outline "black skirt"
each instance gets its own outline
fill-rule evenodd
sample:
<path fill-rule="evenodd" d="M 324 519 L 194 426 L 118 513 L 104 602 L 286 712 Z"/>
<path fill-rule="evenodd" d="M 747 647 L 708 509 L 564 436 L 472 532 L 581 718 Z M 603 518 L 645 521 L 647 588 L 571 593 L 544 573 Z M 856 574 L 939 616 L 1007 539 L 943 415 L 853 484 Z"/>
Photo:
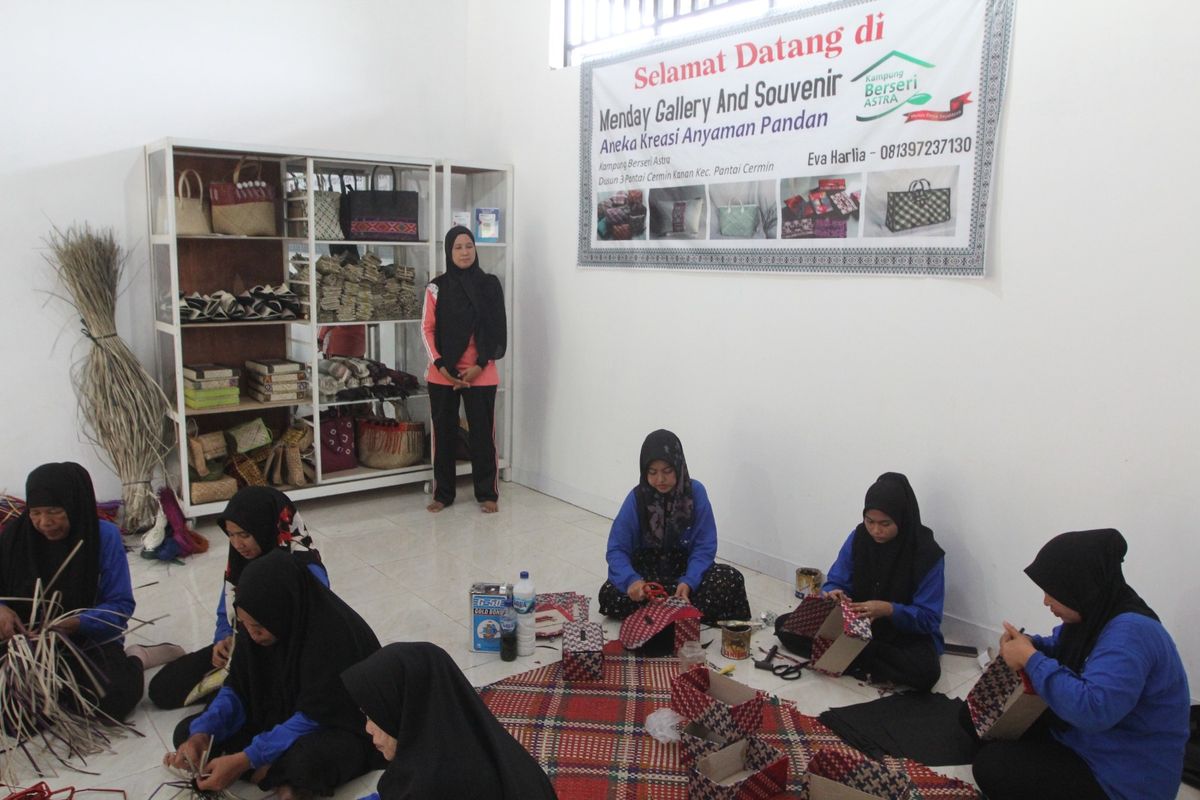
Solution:
<path fill-rule="evenodd" d="M 703 615 L 702 621 L 708 624 L 721 620 L 748 620 L 751 614 L 742 574 L 731 565 L 715 564 L 704 573 L 699 586 L 691 588 L 690 601 Z M 633 568 L 644 580 L 662 584 L 668 593 L 673 594 L 688 565 L 688 552 L 680 548 L 642 548 L 634 552 L 631 561 Z M 622 620 L 639 607 L 626 593 L 617 589 L 610 581 L 606 581 L 599 590 L 599 608 L 601 614 Z"/>

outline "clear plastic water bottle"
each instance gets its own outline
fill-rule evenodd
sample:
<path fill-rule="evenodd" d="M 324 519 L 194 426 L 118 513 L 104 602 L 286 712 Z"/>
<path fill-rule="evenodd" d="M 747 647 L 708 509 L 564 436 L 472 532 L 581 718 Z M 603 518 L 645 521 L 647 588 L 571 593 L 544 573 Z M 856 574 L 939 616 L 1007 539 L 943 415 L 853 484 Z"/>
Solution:
<path fill-rule="evenodd" d="M 518 655 L 523 656 L 532 655 L 535 646 L 536 628 L 535 616 L 536 608 L 536 595 L 534 586 L 528 571 L 521 571 L 520 579 L 513 589 L 513 605 L 517 615 L 518 622 L 517 635 Z"/>
<path fill-rule="evenodd" d="M 504 612 L 500 619 L 500 653 L 502 661 L 510 662 L 516 660 L 518 648 L 518 619 L 513 604 L 512 598 L 506 597 L 504 603 Z"/>

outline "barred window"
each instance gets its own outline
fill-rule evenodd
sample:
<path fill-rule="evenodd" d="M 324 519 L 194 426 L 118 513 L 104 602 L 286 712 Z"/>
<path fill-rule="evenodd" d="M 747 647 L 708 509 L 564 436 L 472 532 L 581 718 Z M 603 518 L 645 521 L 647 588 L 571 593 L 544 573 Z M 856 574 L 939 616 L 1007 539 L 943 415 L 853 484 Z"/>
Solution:
<path fill-rule="evenodd" d="M 561 65 L 574 65 L 590 59 L 648 44 L 656 39 L 674 38 L 763 16 L 779 9 L 817 5 L 816 0 L 562 0 L 555 10 L 561 18 L 562 41 Z M 557 62 L 556 54 L 552 54 L 552 61 Z"/>

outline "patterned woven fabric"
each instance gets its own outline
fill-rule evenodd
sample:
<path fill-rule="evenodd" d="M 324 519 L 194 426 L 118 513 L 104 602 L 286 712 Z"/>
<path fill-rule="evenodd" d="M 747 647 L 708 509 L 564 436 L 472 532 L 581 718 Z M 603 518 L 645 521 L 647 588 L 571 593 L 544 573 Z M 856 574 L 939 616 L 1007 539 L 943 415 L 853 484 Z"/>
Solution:
<path fill-rule="evenodd" d="M 674 652 L 678 653 L 681 646 L 687 641 L 698 640 L 701 612 L 684 599 L 672 596 L 661 602 L 650 602 L 628 616 L 622 623 L 619 634 L 620 641 L 626 648 L 635 649 L 642 646 L 652 637 L 662 631 L 669 625 L 675 624 L 674 645 Z"/>
<path fill-rule="evenodd" d="M 696 759 L 719 750 L 732 742 L 722 737 L 699 722 L 686 721 L 678 726 L 680 735 L 681 761 L 685 766 L 690 766 Z"/>
<path fill-rule="evenodd" d="M 591 622 L 567 622 L 563 627 L 562 661 L 564 679 L 576 681 L 599 681 L 603 675 L 603 659 L 604 633 L 599 623 Z"/>
<path fill-rule="evenodd" d="M 1036 694 L 1023 670 L 1014 673 L 1001 658 L 996 658 L 988 666 L 968 694 L 967 701 L 969 712 L 977 734 L 982 737 L 988 732 L 1016 697 L 1023 693 L 1028 694 Z"/>
<path fill-rule="evenodd" d="M 480 697 L 509 732 L 538 760 L 552 781 L 560 800 L 636 800 L 687 800 L 688 773 L 681 760 L 681 746 L 660 744 L 645 731 L 644 720 L 650 713 L 669 704 L 671 680 L 678 674 L 675 659 L 649 659 L 633 654 L 605 654 L 603 680 L 589 684 L 563 682 L 560 663 L 556 662 L 481 688 Z M 763 725 L 756 737 L 789 756 L 790 766 L 786 798 L 801 800 L 807 797 L 806 767 L 811 757 L 823 747 L 847 745 L 814 717 L 801 715 L 792 704 L 766 696 L 763 708 Z M 885 758 L 883 764 L 906 773 L 923 798 L 942 800 L 978 800 L 979 794 L 969 785 L 933 772 L 927 767 L 908 760 Z"/>
<path fill-rule="evenodd" d="M 914 185 L 907 191 L 887 193 L 885 225 L 890 231 L 895 232 L 946 222 L 951 219 L 951 188 L 921 188 Z"/>
<path fill-rule="evenodd" d="M 537 638 L 553 638 L 562 634 L 562 622 L 588 622 L 590 613 L 590 598 L 575 592 L 561 592 L 557 593 L 537 593 L 536 598 L 535 616 Z"/>
<path fill-rule="evenodd" d="M 677 677 L 671 684 L 671 708 L 685 718 L 699 723 L 729 742 L 752 736 L 762 727 L 764 695 L 757 691 L 752 698 L 735 705 L 728 704 L 710 695 L 711 672 L 702 664 Z"/>
<path fill-rule="evenodd" d="M 821 748 L 808 763 L 808 773 L 824 777 L 873 796 L 892 800 L 918 800 L 922 796 L 915 788 L 907 775 L 878 761 L 873 760 L 848 745 Z"/>
<path fill-rule="evenodd" d="M 696 768 L 689 769 L 688 795 L 689 800 L 769 800 L 785 790 L 787 785 L 789 760 L 787 755 L 756 739 L 746 740 L 741 768 L 754 773 L 748 777 L 727 786 L 718 783 L 708 777 Z"/>

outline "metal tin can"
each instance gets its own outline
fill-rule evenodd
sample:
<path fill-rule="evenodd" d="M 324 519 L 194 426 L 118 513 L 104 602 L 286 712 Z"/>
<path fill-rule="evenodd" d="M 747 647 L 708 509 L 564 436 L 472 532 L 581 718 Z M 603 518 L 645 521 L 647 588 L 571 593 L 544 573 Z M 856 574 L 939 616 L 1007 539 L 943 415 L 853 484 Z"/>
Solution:
<path fill-rule="evenodd" d="M 818 594 L 823 583 L 823 575 L 820 569 L 808 567 L 797 567 L 795 573 L 795 597 L 802 598 L 807 595 Z"/>
<path fill-rule="evenodd" d="M 749 657 L 752 628 L 749 624 L 722 626 L 722 632 L 721 655 L 732 660 L 743 660 Z"/>
<path fill-rule="evenodd" d="M 472 585 L 469 592 L 469 609 L 471 621 L 471 637 L 472 649 L 478 652 L 492 652 L 499 653 L 501 648 L 500 629 L 500 618 L 504 612 L 504 601 L 511 591 L 511 585 L 500 583 L 477 582 Z"/>

